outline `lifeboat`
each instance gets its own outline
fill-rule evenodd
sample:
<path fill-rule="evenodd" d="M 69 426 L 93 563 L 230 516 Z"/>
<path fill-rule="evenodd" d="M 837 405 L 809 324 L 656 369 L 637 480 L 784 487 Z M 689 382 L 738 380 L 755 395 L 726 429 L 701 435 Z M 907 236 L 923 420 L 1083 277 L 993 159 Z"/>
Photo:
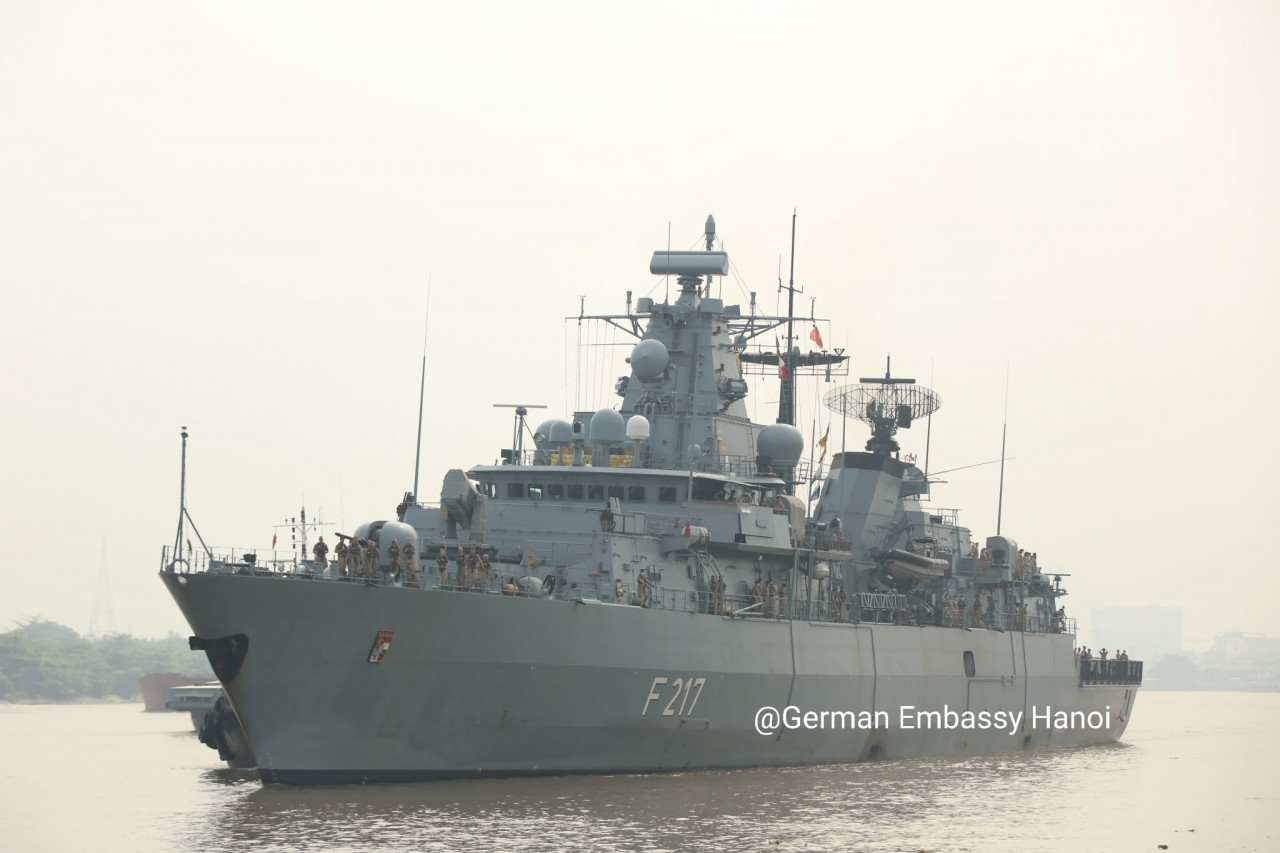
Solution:
<path fill-rule="evenodd" d="M 884 557 L 883 563 L 896 579 L 917 581 L 938 579 L 944 576 L 949 566 L 946 560 L 931 558 L 898 549 L 890 549 Z"/>

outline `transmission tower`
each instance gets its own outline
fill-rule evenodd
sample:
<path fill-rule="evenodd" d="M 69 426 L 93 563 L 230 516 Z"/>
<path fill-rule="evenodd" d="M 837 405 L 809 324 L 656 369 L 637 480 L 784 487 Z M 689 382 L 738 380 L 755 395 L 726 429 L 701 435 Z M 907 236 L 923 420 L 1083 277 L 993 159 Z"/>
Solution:
<path fill-rule="evenodd" d="M 90 635 L 94 637 L 101 637 L 114 633 L 114 616 L 110 588 L 105 536 L 102 540 L 99 567 L 90 626 Z"/>

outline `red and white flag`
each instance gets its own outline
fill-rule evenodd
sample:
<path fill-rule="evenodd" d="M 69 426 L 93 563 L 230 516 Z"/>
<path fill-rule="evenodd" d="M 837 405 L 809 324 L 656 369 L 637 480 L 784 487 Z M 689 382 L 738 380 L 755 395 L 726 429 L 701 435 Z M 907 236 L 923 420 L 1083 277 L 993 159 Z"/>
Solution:
<path fill-rule="evenodd" d="M 809 336 L 811 340 L 815 343 L 819 349 L 823 349 L 824 347 L 823 341 L 819 331 L 816 325 L 814 325 Z"/>
<path fill-rule="evenodd" d="M 778 374 L 781 380 L 785 382 L 789 377 L 789 371 L 780 348 L 779 340 L 775 334 L 775 352 L 778 357 L 778 361 L 779 369 Z"/>

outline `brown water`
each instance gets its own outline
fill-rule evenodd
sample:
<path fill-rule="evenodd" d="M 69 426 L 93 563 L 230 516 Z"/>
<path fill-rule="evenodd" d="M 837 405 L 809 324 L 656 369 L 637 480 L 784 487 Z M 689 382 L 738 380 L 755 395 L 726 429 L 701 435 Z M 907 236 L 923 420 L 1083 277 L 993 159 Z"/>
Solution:
<path fill-rule="evenodd" d="M 1280 694 L 1141 694 L 1124 744 L 1079 750 L 964 760 L 922 760 L 788 770 L 761 770 L 660 775 L 475 781 L 327 788 L 264 788 L 251 773 L 222 769 L 215 753 L 197 742 L 186 714 L 144 714 L 140 705 L 0 706 L 0 851 L 574 850 L 631 851 L 699 850 L 822 851 L 1156 851 L 1164 843 L 1171 853 L 1280 850 L 1280 735 Z"/>

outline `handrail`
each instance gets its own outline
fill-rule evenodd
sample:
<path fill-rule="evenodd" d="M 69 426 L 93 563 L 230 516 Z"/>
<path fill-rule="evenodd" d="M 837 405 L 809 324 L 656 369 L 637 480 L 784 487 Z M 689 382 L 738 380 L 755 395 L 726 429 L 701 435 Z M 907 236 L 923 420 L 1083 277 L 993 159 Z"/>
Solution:
<path fill-rule="evenodd" d="M 1078 667 L 1081 684 L 1111 684 L 1136 685 L 1142 683 L 1143 673 L 1143 662 L 1134 660 L 1106 660 L 1095 658 L 1078 659 Z"/>
<path fill-rule="evenodd" d="M 1023 615 L 1020 608 L 975 612 L 970 609 L 933 608 L 899 593 L 853 593 L 839 606 L 824 594 L 814 599 L 793 595 L 755 601 L 750 593 L 714 593 L 703 590 L 623 583 L 621 597 L 615 580 L 589 579 L 555 587 L 549 597 L 559 599 L 586 596 L 649 608 L 754 620 L 795 620 L 815 622 L 912 625 L 948 628 L 1076 634 L 1075 618 L 1049 616 Z M 183 556 L 171 560 L 172 546 L 162 547 L 160 566 L 161 572 L 232 574 L 269 578 L 297 578 L 333 582 L 370 582 L 382 586 L 443 592 L 501 592 L 512 564 L 494 563 L 492 575 L 471 586 L 441 585 L 429 553 L 419 553 L 412 580 L 403 566 L 398 577 L 389 579 L 381 567 L 376 580 L 361 576 L 339 577 L 335 559 L 326 566 L 291 555 L 259 561 L 254 550 L 211 548 L 212 557 L 194 553 L 188 566 Z M 1092 672 L 1084 664 L 1135 662 L 1081 661 L 1081 678 Z M 531 573 L 537 576 L 557 570 L 543 565 Z M 1110 667 L 1104 673 L 1107 679 L 1120 670 Z M 517 576 L 524 576 L 523 565 Z"/>

